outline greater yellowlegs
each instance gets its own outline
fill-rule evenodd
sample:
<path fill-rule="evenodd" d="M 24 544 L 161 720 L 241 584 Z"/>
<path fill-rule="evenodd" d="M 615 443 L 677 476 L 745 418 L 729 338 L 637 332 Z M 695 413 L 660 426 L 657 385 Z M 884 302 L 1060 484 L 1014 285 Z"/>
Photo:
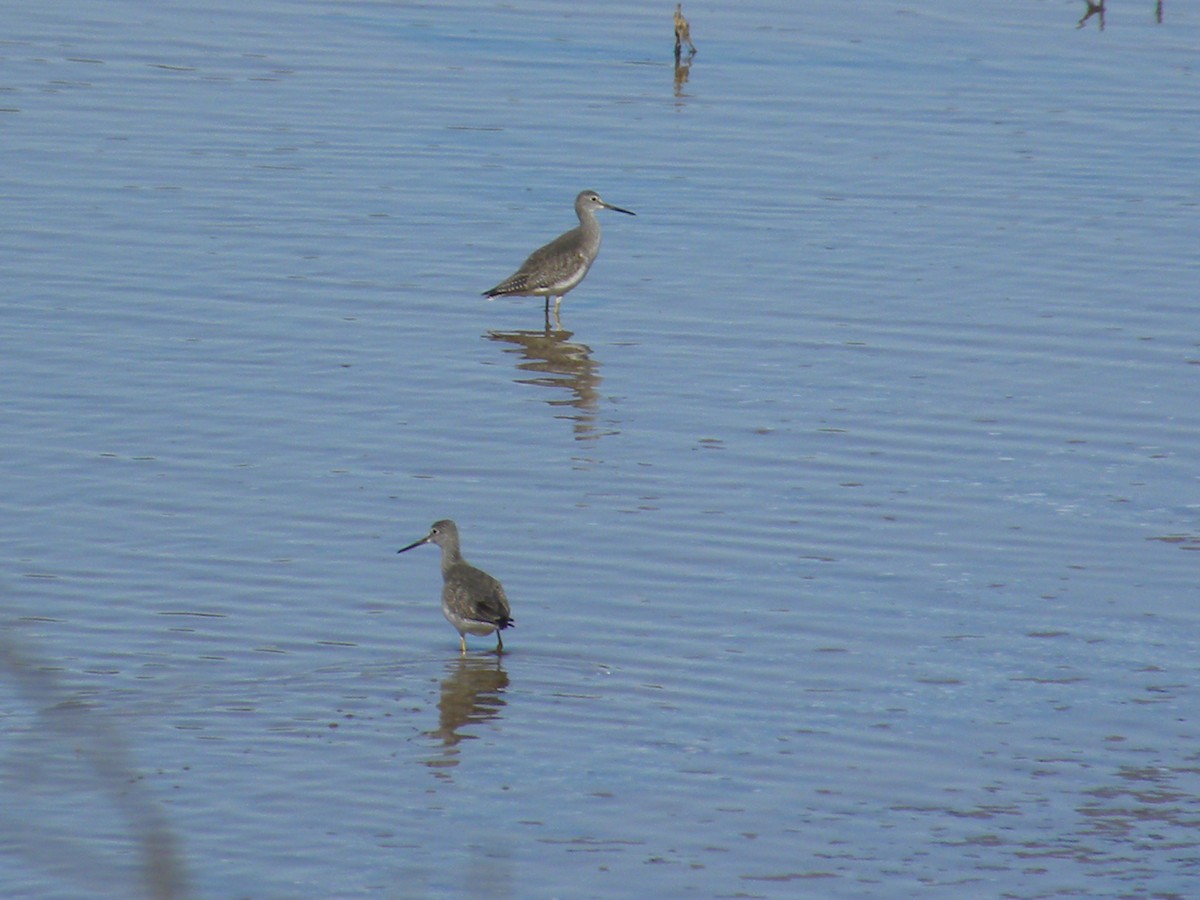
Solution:
<path fill-rule="evenodd" d="M 576 198 L 574 208 L 580 222 L 579 226 L 563 234 L 531 254 L 513 275 L 483 293 L 485 297 L 508 296 L 544 296 L 546 316 L 548 321 L 550 299 L 555 297 L 555 314 L 557 318 L 563 296 L 581 282 L 596 258 L 601 244 L 601 230 L 595 215 L 596 210 L 607 209 L 630 215 L 635 213 L 607 203 L 593 190 L 584 190 Z"/>
<path fill-rule="evenodd" d="M 497 653 L 504 652 L 500 631 L 515 624 L 510 614 L 510 607 L 502 585 L 495 578 L 466 562 L 461 553 L 457 527 L 452 520 L 440 520 L 433 525 L 425 537 L 397 551 L 401 553 L 427 543 L 433 543 L 441 548 L 441 569 L 443 577 L 442 610 L 446 618 L 459 633 L 461 653 L 466 653 L 465 634 L 486 635 L 495 631 L 497 636 Z"/>
<path fill-rule="evenodd" d="M 674 54 L 677 62 L 681 53 L 681 41 L 686 42 L 689 48 L 689 55 L 693 55 L 697 52 L 690 36 L 690 26 L 687 20 L 683 15 L 681 9 L 681 3 L 677 3 L 676 9 L 674 15 L 674 23 L 675 39 Z"/>

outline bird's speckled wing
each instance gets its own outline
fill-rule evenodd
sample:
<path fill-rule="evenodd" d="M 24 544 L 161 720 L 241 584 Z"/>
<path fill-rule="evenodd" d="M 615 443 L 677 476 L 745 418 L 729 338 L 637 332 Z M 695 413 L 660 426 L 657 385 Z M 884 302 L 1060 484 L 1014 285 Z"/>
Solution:
<path fill-rule="evenodd" d="M 515 273 L 485 293 L 491 295 L 517 294 L 551 288 L 589 262 L 586 255 L 574 247 L 578 242 L 576 232 L 580 229 L 575 229 L 562 235 L 530 254 Z"/>

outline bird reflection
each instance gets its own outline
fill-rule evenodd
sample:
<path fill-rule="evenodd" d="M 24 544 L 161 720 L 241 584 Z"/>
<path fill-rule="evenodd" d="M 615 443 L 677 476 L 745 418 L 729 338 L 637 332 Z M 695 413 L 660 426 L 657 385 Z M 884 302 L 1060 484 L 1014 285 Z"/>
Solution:
<path fill-rule="evenodd" d="M 674 69 L 674 95 L 678 100 L 686 96 L 684 89 L 688 81 L 690 75 L 691 61 L 691 55 L 681 61 L 680 57 L 676 54 Z"/>
<path fill-rule="evenodd" d="M 424 761 L 440 778 L 449 779 L 447 770 L 459 765 L 459 743 L 476 736 L 468 733 L 460 733 L 461 729 L 497 719 L 505 705 L 503 694 L 510 680 L 499 658 L 461 657 L 449 665 L 447 677 L 442 680 L 438 705 L 439 715 L 438 728 L 425 734 L 441 741 L 440 754 Z"/>
<path fill-rule="evenodd" d="M 575 440 L 597 439 L 602 433 L 596 425 L 599 402 L 599 363 L 592 358 L 592 351 L 587 345 L 570 341 L 574 332 L 546 327 L 542 330 L 506 332 L 489 331 L 485 336 L 488 340 L 515 345 L 504 349 L 506 353 L 519 354 L 523 360 L 516 365 L 521 373 L 531 373 L 531 377 L 516 379 L 517 383 L 569 390 L 570 396 L 546 401 L 553 407 L 572 407 L 577 411 L 568 417 L 574 421 Z"/>

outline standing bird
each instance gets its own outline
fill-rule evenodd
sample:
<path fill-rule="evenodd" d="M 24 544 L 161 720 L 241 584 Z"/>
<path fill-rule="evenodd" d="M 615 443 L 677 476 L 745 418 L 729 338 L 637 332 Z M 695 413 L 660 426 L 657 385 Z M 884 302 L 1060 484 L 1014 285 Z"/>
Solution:
<path fill-rule="evenodd" d="M 482 294 L 489 298 L 500 296 L 544 296 L 546 300 L 545 313 L 548 322 L 550 298 L 555 297 L 555 315 L 557 320 L 562 298 L 583 280 L 598 254 L 601 242 L 601 230 L 594 212 L 599 209 L 608 209 L 633 216 L 633 212 L 606 203 L 594 190 L 584 190 L 576 198 L 574 208 L 580 222 L 578 227 L 566 232 L 532 253 L 513 275 Z"/>
<path fill-rule="evenodd" d="M 694 55 L 697 51 L 690 37 L 690 26 L 687 20 L 683 15 L 681 9 L 681 3 L 677 3 L 676 9 L 674 15 L 674 21 L 675 43 L 674 52 L 677 62 L 681 53 L 681 41 L 686 42 L 689 48 L 689 55 Z"/>
<path fill-rule="evenodd" d="M 427 543 L 434 543 L 442 549 L 441 568 L 444 584 L 442 594 L 442 610 L 446 618 L 459 633 L 461 653 L 466 654 L 465 634 L 486 635 L 494 631 L 497 635 L 497 654 L 504 652 L 500 631 L 515 624 L 510 614 L 510 607 L 502 585 L 495 578 L 466 562 L 461 553 L 457 527 L 451 519 L 435 522 L 425 537 L 397 551 L 401 553 Z"/>

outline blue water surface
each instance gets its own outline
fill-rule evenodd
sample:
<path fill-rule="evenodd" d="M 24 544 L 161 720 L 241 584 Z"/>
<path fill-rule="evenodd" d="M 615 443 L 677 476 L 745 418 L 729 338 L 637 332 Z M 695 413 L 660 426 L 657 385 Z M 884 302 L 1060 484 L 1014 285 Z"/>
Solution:
<path fill-rule="evenodd" d="M 4 551 L 0 694 L 8 813 L 0 814 L 0 894 L 43 897 L 1188 896 L 1200 865 L 1197 753 L 1200 364 L 1198 12 L 1184 3 L 1119 2 L 1076 29 L 1085 4 L 685 4 L 699 53 L 673 61 L 670 4 L 292 2 L 8 4 L 0 14 L 0 196 L 7 226 L 0 294 L 0 544 Z M 586 187 L 638 216 L 602 215 L 604 250 L 555 323 L 538 298 L 482 299 L 533 248 L 574 224 L 570 201 Z M 505 582 L 516 622 L 498 659 L 491 638 L 472 638 L 467 656 L 439 612 L 436 549 L 395 554 L 444 516 L 458 521 L 467 557 Z"/>

